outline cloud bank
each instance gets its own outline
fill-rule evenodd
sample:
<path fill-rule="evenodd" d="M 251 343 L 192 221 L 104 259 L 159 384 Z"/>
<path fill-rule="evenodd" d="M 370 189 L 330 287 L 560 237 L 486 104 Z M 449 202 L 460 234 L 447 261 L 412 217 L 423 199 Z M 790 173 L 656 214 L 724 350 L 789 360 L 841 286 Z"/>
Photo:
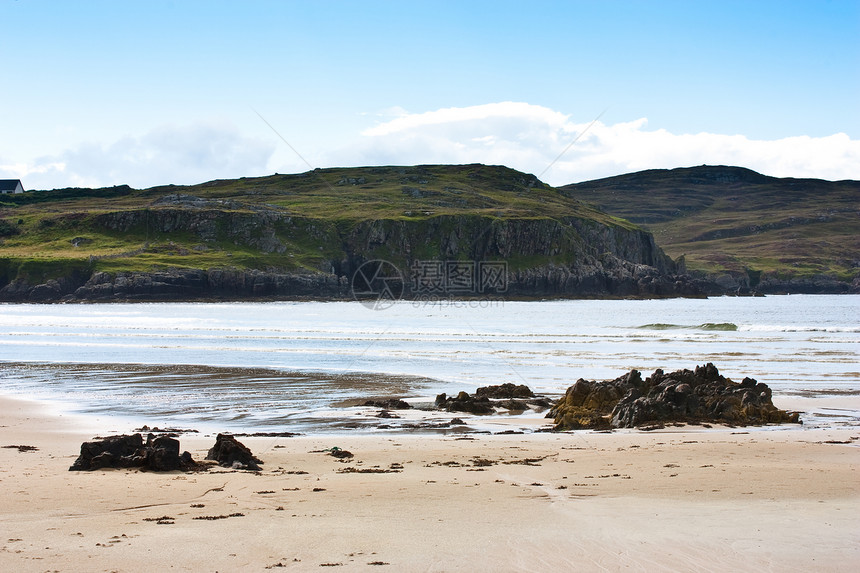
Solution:
<path fill-rule="evenodd" d="M 185 126 L 162 126 L 139 137 L 126 137 L 107 145 L 91 143 L 64 152 L 57 156 L 39 158 L 31 164 L 4 164 L 0 160 L 0 177 L 22 178 L 27 189 L 45 189 L 69 187 L 96 187 L 126 184 L 139 188 L 168 184 L 194 184 L 220 178 L 230 178 L 269 173 L 267 164 L 275 149 L 275 144 L 246 137 L 233 127 L 210 124 L 196 124 Z"/>
<path fill-rule="evenodd" d="M 662 129 L 648 130 L 646 118 L 612 124 L 573 120 L 569 116 L 545 107 L 517 102 L 503 102 L 469 107 L 449 108 L 418 114 L 404 114 L 362 132 L 364 141 L 356 148 L 341 150 L 334 159 L 347 164 L 481 163 L 502 164 L 538 175 L 548 183 L 558 185 L 653 168 L 669 168 L 707 164 L 723 164 L 747 167 L 768 175 L 783 177 L 808 177 L 828 179 L 860 179 L 860 142 L 840 133 L 824 137 L 797 136 L 774 140 L 754 140 L 744 136 L 707 133 L 675 134 Z"/>
<path fill-rule="evenodd" d="M 316 167 L 446 163 L 479 163 L 504 165 L 537 175 L 549 184 L 559 185 L 654 168 L 670 168 L 709 164 L 737 165 L 778 177 L 808 177 L 835 180 L 860 178 L 860 142 L 840 133 L 822 137 L 797 136 L 774 140 L 754 140 L 745 136 L 707 133 L 676 134 L 663 129 L 649 129 L 646 118 L 612 124 L 585 118 L 577 119 L 546 107 L 518 102 L 502 102 L 468 107 L 447 108 L 421 113 L 410 113 L 398 108 L 386 115 L 389 119 L 358 133 L 337 133 L 344 146 L 297 150 Z M 139 188 L 171 183 L 189 184 L 224 178 L 305 171 L 308 166 L 276 138 L 251 138 L 232 126 L 209 124 L 162 127 L 138 137 L 127 137 L 109 144 L 88 144 L 28 163 L 5 164 L 0 157 L 0 178 L 21 178 L 28 189 L 126 184 Z"/>

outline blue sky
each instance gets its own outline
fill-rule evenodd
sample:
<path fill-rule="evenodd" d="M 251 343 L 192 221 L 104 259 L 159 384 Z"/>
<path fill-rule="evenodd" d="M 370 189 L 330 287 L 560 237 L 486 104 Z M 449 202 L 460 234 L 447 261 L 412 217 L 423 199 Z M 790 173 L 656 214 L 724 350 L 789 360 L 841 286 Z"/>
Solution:
<path fill-rule="evenodd" d="M 0 64 L 7 88 L 0 92 L 0 178 L 22 178 L 26 188 L 128 184 L 137 187 L 306 170 L 310 167 L 430 163 L 501 163 L 539 175 L 550 184 L 562 184 L 643 169 L 729 163 L 784 177 L 860 178 L 860 1 L 605 1 L 531 2 L 137 1 L 0 0 Z M 575 138 L 576 142 L 558 161 L 552 162 Z"/>

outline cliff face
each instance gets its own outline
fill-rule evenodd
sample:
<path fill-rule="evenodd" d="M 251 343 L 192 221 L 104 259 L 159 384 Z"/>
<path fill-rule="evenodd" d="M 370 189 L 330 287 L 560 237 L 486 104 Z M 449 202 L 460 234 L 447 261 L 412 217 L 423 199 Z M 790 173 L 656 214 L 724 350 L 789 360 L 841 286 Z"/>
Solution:
<path fill-rule="evenodd" d="M 569 217 L 558 219 L 543 218 L 504 220 L 474 216 L 450 216 L 435 218 L 420 222 L 381 220 L 363 222 L 355 226 L 345 238 L 347 247 L 356 252 L 375 254 L 392 252 L 394 256 L 482 260 L 497 259 L 514 260 L 525 257 L 547 257 L 574 262 L 588 255 L 610 254 L 624 260 L 655 267 L 662 272 L 674 271 L 674 264 L 656 245 L 651 235 L 645 231 L 606 225 L 584 219 Z"/>
<path fill-rule="evenodd" d="M 417 175 L 400 168 L 372 168 L 347 178 L 341 172 L 333 185 L 317 185 L 308 191 L 309 177 L 215 182 L 193 189 L 201 195 L 158 189 L 136 192 L 125 190 L 111 209 L 81 201 L 65 212 L 40 211 L 17 210 L 23 215 L 0 246 L 0 301 L 169 300 L 275 298 L 352 298 L 352 278 L 366 261 L 385 260 L 402 275 L 404 296 L 415 296 L 424 292 L 415 277 L 416 266 L 454 264 L 470 269 L 488 262 L 504 272 L 504 280 L 492 289 L 493 296 L 671 296 L 700 294 L 700 286 L 678 272 L 647 231 L 588 208 L 525 175 L 502 168 L 480 166 L 416 167 Z M 25 250 L 30 242 L 64 255 L 51 260 L 8 255 Z M 437 296 L 465 296 L 489 294 L 483 290 L 434 290 Z M 68 202 L 71 191 L 63 191 L 62 199 Z"/>
<path fill-rule="evenodd" d="M 210 210 L 188 211 L 171 209 L 112 212 L 95 217 L 97 224 L 112 232 L 166 234 L 185 232 L 204 245 L 228 241 L 237 246 L 277 254 L 285 254 L 298 239 L 309 244 L 311 249 L 328 255 L 317 257 L 315 268 L 292 269 L 188 268 L 175 267 L 152 271 L 107 272 L 96 270 L 97 258 L 68 275 L 36 283 L 26 279 L 13 279 L 0 288 L 0 299 L 21 301 L 130 300 L 160 300 L 274 298 L 351 298 L 351 278 L 364 262 L 385 259 L 401 272 L 407 297 L 420 290 L 411 279 L 411 269 L 422 263 L 440 261 L 474 263 L 487 261 L 502 264 L 506 273 L 504 288 L 494 294 L 503 296 L 665 296 L 698 294 L 697 287 L 684 277 L 675 276 L 675 265 L 656 245 L 651 235 L 641 230 L 607 226 L 578 218 L 519 220 L 502 220 L 473 216 L 442 216 L 420 221 L 386 220 L 363 221 L 344 229 L 329 223 L 268 213 L 227 213 Z M 124 255 L 131 259 L 147 254 L 145 248 Z M 477 291 L 446 294 L 475 295 Z"/>
<path fill-rule="evenodd" d="M 509 220 L 496 220 L 489 218 L 461 216 L 436 218 L 419 224 L 400 221 L 375 221 L 359 224 L 343 239 L 347 257 L 339 269 L 349 275 L 365 260 L 384 259 L 406 271 L 422 261 L 487 261 L 504 263 L 507 273 L 507 294 L 517 296 L 675 296 L 699 294 L 699 287 L 685 277 L 677 276 L 675 263 L 660 250 L 649 233 L 639 230 L 606 225 L 581 218 Z"/>

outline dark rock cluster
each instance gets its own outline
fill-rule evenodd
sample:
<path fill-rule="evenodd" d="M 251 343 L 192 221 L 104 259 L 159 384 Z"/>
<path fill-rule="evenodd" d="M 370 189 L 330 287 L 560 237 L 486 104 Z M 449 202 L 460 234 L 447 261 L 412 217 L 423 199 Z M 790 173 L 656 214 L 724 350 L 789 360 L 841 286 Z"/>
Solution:
<path fill-rule="evenodd" d="M 451 412 L 462 412 L 474 414 L 491 414 L 495 412 L 489 398 L 485 397 L 471 396 L 466 391 L 460 391 L 456 397 L 449 396 L 445 393 L 438 394 L 435 400 L 435 407 Z"/>
<path fill-rule="evenodd" d="M 198 466 L 187 451 L 180 454 L 179 441 L 171 437 L 149 434 L 145 443 L 141 434 L 115 436 L 82 443 L 79 457 L 70 468 L 70 471 L 88 471 L 105 468 L 140 468 L 152 471 L 191 471 Z"/>
<path fill-rule="evenodd" d="M 393 398 L 387 399 L 371 399 L 364 402 L 362 406 L 381 408 L 388 410 L 401 410 L 412 409 L 412 406 L 408 403 L 401 399 Z"/>
<path fill-rule="evenodd" d="M 150 432 L 145 442 L 140 432 L 135 434 L 106 437 L 83 443 L 79 457 L 69 469 L 73 471 L 89 471 L 106 468 L 138 468 L 151 471 L 192 471 L 200 469 L 201 465 L 194 461 L 190 453 L 186 451 L 180 454 L 180 444 L 178 440 L 166 435 L 156 436 Z M 254 456 L 248 448 L 230 435 L 218 434 L 215 445 L 209 450 L 206 460 L 215 460 L 219 465 L 236 469 L 260 470 L 261 461 Z"/>
<path fill-rule="evenodd" d="M 449 396 L 445 393 L 439 394 L 435 400 L 435 407 L 450 412 L 462 412 L 474 414 L 494 414 L 497 408 L 520 412 L 532 407 L 539 409 L 544 409 L 551 406 L 551 402 L 545 398 L 535 396 L 533 392 L 525 385 L 516 385 L 509 383 L 478 388 L 473 396 L 464 391 L 459 392 L 456 397 Z"/>
<path fill-rule="evenodd" d="M 206 459 L 216 461 L 220 466 L 257 471 L 261 470 L 259 465 L 263 462 L 255 457 L 250 450 L 235 438 L 234 436 L 226 434 L 218 434 L 215 445 L 209 450 Z"/>
<path fill-rule="evenodd" d="M 667 374 L 659 369 L 643 381 L 640 373 L 634 370 L 614 380 L 598 382 L 579 379 L 552 408 L 547 417 L 554 419 L 556 430 L 625 428 L 669 422 L 698 423 L 722 423 L 736 425 L 759 425 L 773 423 L 799 423 L 798 414 L 778 409 L 772 403 L 770 387 L 748 377 L 737 383 L 721 375 L 713 364 L 709 363 L 692 371 L 685 369 Z"/>
<path fill-rule="evenodd" d="M 534 398 L 535 396 L 531 389 L 525 385 L 517 385 L 510 383 L 506 383 L 499 385 L 494 385 L 478 388 L 475 393 L 477 397 L 486 397 L 492 399 L 497 399 Z"/>

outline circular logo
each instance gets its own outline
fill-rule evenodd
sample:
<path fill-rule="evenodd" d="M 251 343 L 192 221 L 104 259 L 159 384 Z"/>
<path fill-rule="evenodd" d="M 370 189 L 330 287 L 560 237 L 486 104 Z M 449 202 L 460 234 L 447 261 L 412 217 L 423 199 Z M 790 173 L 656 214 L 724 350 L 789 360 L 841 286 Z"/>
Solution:
<path fill-rule="evenodd" d="M 364 263 L 353 274 L 351 284 L 353 297 L 365 306 L 374 310 L 384 310 L 391 306 L 403 296 L 404 284 L 402 275 L 396 266 L 386 260 L 372 260 Z"/>

